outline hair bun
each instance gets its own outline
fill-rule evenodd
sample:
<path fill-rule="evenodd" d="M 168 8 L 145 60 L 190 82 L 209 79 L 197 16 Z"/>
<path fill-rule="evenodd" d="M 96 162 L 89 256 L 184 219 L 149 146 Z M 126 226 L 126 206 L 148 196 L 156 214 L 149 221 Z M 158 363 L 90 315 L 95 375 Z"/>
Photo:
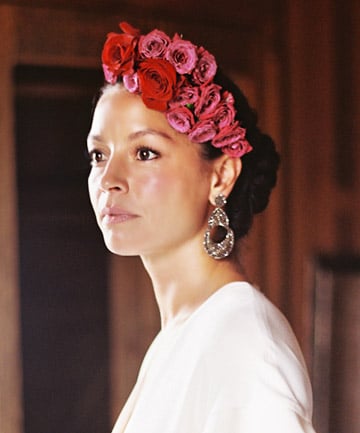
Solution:
<path fill-rule="evenodd" d="M 250 203 L 252 210 L 254 214 L 262 212 L 267 207 L 271 191 L 275 185 L 277 180 L 277 172 L 279 165 L 280 159 L 275 147 L 274 143 L 270 136 L 260 133 L 256 142 L 257 143 L 253 143 L 253 150 L 247 159 L 246 164 L 248 164 L 249 177 Z"/>
<path fill-rule="evenodd" d="M 276 150 L 275 145 L 271 137 L 260 130 L 257 124 L 257 114 L 250 106 L 246 97 L 236 85 L 222 74 L 218 77 L 234 95 L 236 103 L 237 117 L 242 126 L 246 128 L 246 137 L 252 146 L 253 150 L 242 157 L 242 170 L 238 179 L 228 199 L 227 209 L 231 225 L 235 233 L 236 240 L 247 234 L 251 226 L 254 215 L 261 212 L 267 207 L 269 200 L 271 191 L 276 183 L 278 166 L 279 168 L 280 158 Z"/>

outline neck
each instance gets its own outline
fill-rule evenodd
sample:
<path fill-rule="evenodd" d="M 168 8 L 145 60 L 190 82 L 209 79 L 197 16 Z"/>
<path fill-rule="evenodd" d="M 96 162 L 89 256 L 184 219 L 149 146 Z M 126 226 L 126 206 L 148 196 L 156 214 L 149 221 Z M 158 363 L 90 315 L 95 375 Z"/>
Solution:
<path fill-rule="evenodd" d="M 183 322 L 211 295 L 222 286 L 232 281 L 244 280 L 244 276 L 235 261 L 231 259 L 215 260 L 207 255 L 202 249 L 200 243 L 200 248 L 194 248 L 194 245 L 186 245 L 175 251 L 155 256 L 142 256 L 143 263 L 152 281 L 156 299 L 159 307 L 162 327 L 175 326 Z"/>

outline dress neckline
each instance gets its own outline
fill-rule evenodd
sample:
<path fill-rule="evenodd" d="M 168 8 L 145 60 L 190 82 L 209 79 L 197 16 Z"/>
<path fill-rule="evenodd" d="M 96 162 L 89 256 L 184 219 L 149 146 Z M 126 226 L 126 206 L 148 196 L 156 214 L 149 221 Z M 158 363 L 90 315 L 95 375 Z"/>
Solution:
<path fill-rule="evenodd" d="M 242 280 L 238 280 L 236 281 L 232 281 L 225 284 L 217 289 L 212 293 L 197 307 L 185 318 L 181 321 L 175 324 L 166 325 L 165 327 L 161 328 L 159 332 L 154 341 L 164 335 L 164 336 L 170 334 L 174 335 L 185 327 L 205 309 L 214 302 L 215 302 L 217 298 L 230 288 L 235 287 L 243 286 L 248 288 L 253 287 L 248 281 Z"/>

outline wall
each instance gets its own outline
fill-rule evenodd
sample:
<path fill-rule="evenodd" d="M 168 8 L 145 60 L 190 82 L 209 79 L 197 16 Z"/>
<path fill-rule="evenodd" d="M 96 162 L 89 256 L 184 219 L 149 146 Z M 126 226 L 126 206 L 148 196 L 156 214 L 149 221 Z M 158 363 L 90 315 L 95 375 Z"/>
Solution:
<path fill-rule="evenodd" d="M 356 175 L 360 166 L 358 139 L 359 135 L 358 115 L 359 111 L 359 83 L 356 76 L 359 71 L 359 55 L 356 49 L 358 39 L 359 7 L 357 2 L 340 3 L 329 0 L 320 0 L 313 2 L 289 2 L 289 10 L 284 27 L 284 37 L 287 41 L 287 69 L 284 76 L 287 89 L 286 104 L 288 114 L 285 119 L 287 131 L 285 139 L 287 143 L 285 156 L 287 185 L 286 202 L 286 217 L 288 233 L 288 250 L 287 259 L 289 291 L 288 313 L 310 359 L 311 345 L 312 292 L 308 279 L 312 264 L 312 258 L 319 253 L 360 253 L 360 227 L 356 216 L 359 211 L 359 180 Z"/>
<path fill-rule="evenodd" d="M 256 222 L 253 233 L 243 246 L 249 273 L 268 295 L 288 316 L 304 350 L 310 368 L 312 357 L 312 327 L 313 317 L 311 273 L 313 257 L 320 253 L 360 253 L 360 229 L 357 219 L 360 209 L 360 184 L 356 174 L 360 169 L 359 132 L 359 83 L 357 79 L 360 67 L 356 43 L 359 39 L 359 3 L 354 1 L 338 3 L 334 0 L 290 1 L 286 2 L 268 2 L 273 6 L 263 9 L 254 1 L 254 10 L 244 6 L 243 22 L 239 13 L 228 24 L 224 12 L 217 18 L 214 8 L 188 20 L 170 9 L 162 10 L 157 1 L 153 9 L 147 4 L 146 15 L 139 16 L 136 10 L 124 6 L 121 17 L 144 29 L 157 25 L 170 32 L 181 29 L 192 39 L 206 42 L 242 85 L 259 112 L 261 123 L 276 139 L 282 154 L 282 166 L 278 185 L 269 208 Z M 21 375 L 19 335 L 18 274 L 15 171 L 14 159 L 13 110 L 14 91 L 11 73 L 15 64 L 53 65 L 98 68 L 98 56 L 105 33 L 116 28 L 117 19 L 98 3 L 96 9 L 84 11 L 75 0 L 77 8 L 63 7 L 57 2 L 57 9 L 0 6 L 1 56 L 0 86 L 2 94 L 0 105 L 0 126 L 2 157 L 0 161 L 1 183 L 0 244 L 0 330 L 7 338 L 0 348 L 0 431 L 18 433 L 22 431 L 21 410 Z M 124 378 L 134 375 L 146 346 L 157 326 L 158 318 L 146 278 L 141 272 L 138 261 L 129 263 L 117 258 L 112 263 L 111 298 L 111 321 L 113 376 L 112 404 L 114 417 L 124 399 L 131 381 Z M 137 296 L 146 301 L 138 308 L 136 317 L 130 313 L 136 304 L 130 288 L 136 282 Z M 123 322 L 132 324 L 125 341 L 121 335 Z M 133 273 L 124 281 L 122 269 L 133 267 Z M 131 368 L 126 367 L 125 351 L 131 354 Z M 234 57 L 234 40 L 238 49 Z M 121 295 L 117 285 L 125 288 Z M 124 305 L 129 305 L 129 309 L 123 312 Z"/>
<path fill-rule="evenodd" d="M 0 7 L 0 35 L 2 42 L 0 46 L 0 54 L 2 66 L 0 70 L 0 80 L 2 84 L 0 104 L 0 139 L 3 156 L 0 163 L 1 180 L 0 185 L 0 200 L 1 204 L 0 223 L 0 237 L 1 241 L 0 254 L 0 328 L 2 333 L 0 355 L 0 431 L 20 432 L 22 427 L 21 392 L 21 371 L 19 351 L 20 334 L 18 285 L 17 264 L 17 241 L 16 212 L 16 200 L 14 164 L 13 116 L 13 101 L 11 89 L 11 67 L 13 59 L 13 41 L 11 37 L 14 27 L 11 11 L 6 8 Z"/>

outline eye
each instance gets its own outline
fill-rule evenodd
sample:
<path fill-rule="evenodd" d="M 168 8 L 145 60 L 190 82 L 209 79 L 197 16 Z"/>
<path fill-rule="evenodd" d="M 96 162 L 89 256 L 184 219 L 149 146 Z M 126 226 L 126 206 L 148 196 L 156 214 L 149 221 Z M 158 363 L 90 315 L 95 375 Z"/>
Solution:
<path fill-rule="evenodd" d="M 100 151 L 96 149 L 93 150 L 89 152 L 89 157 L 90 163 L 92 166 L 96 165 L 104 160 L 104 154 Z"/>
<path fill-rule="evenodd" d="M 159 156 L 158 152 L 155 151 L 147 147 L 142 147 L 138 149 L 137 148 L 136 157 L 137 159 L 142 161 L 146 161 L 150 160 L 155 159 Z"/>

